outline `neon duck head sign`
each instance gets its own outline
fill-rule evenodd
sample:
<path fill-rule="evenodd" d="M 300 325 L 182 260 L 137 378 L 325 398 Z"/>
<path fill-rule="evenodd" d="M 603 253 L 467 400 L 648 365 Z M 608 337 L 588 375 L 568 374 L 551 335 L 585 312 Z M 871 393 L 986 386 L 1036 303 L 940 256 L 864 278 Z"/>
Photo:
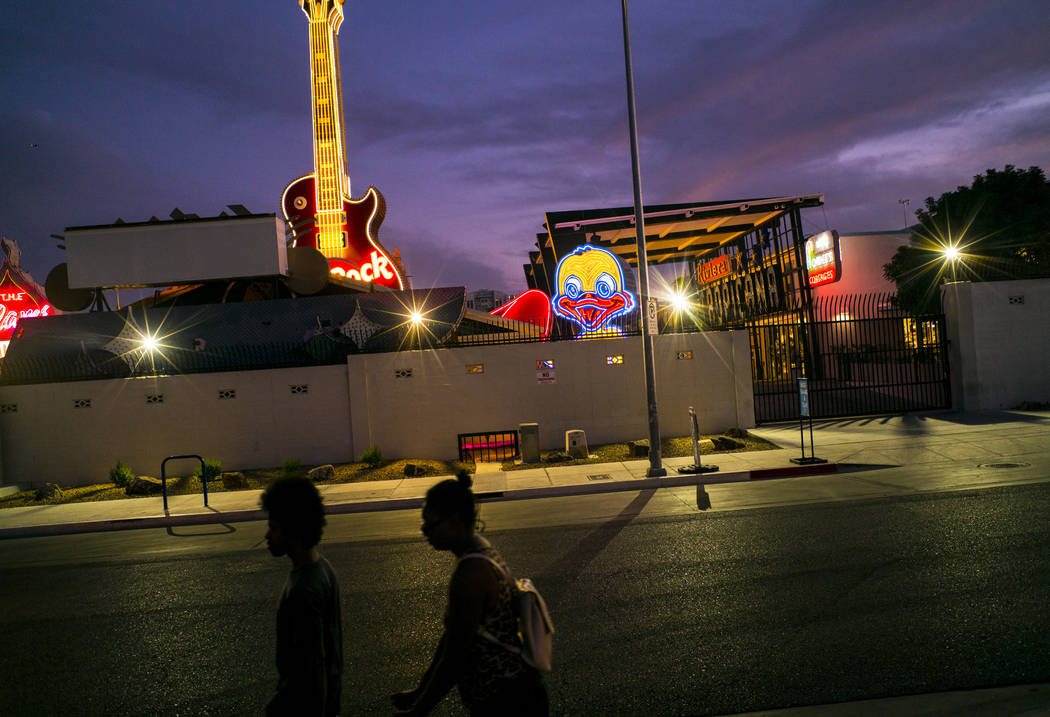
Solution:
<path fill-rule="evenodd" d="M 551 300 L 552 311 L 558 316 L 570 320 L 581 328 L 580 337 L 590 334 L 618 331 L 610 322 L 633 311 L 637 304 L 634 294 L 626 290 L 623 269 L 615 255 L 603 248 L 591 245 L 581 245 L 560 260 L 556 269 L 556 294 Z"/>

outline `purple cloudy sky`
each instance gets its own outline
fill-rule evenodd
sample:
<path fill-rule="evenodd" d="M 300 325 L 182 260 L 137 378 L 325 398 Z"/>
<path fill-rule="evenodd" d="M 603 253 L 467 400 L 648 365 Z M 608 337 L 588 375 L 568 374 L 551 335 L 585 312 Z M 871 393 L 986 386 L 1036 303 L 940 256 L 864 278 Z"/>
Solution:
<path fill-rule="evenodd" d="M 721 0 L 633 0 L 630 8 L 644 200 L 653 204 L 824 192 L 827 208 L 804 213 L 805 230 L 898 230 L 905 220 L 900 198 L 910 198 L 912 208 L 994 166 L 1050 167 L 1050 17 L 1045 0 L 880 2 Z M 356 196 L 372 183 L 386 195 L 389 210 L 379 235 L 386 247 L 400 248 L 415 285 L 457 285 L 518 291 L 525 287 L 521 269 L 547 211 L 632 204 L 619 4 L 614 0 L 349 0 L 340 37 L 351 178 Z M 40 282 L 63 255 L 49 236 L 69 226 L 164 217 L 175 207 L 207 217 L 236 202 L 256 212 L 276 212 L 285 183 L 312 169 L 306 20 L 294 0 L 52 3 L 13 0 L 0 27 L 0 157 L 0 232 L 21 244 L 24 264 Z"/>

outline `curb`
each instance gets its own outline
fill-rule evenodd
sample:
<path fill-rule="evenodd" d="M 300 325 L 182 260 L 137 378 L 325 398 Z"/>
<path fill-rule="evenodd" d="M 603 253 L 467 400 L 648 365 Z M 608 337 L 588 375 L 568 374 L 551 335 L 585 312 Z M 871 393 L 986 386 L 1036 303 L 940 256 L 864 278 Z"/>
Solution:
<path fill-rule="evenodd" d="M 665 477 L 609 481 L 536 488 L 528 488 L 476 493 L 478 502 L 495 502 L 631 491 L 639 490 L 742 482 L 835 473 L 839 467 L 835 462 L 810 466 L 799 466 L 720 473 L 690 474 L 670 474 Z M 0 540 L 11 539 L 127 530 L 255 521 L 266 520 L 266 513 L 260 509 L 224 512 L 213 510 L 209 513 L 159 516 L 60 524 L 42 525 L 0 529 Z M 328 514 L 345 514 L 379 512 L 421 508 L 425 500 L 421 497 L 412 497 L 356 502 L 336 503 L 325 507 Z"/>

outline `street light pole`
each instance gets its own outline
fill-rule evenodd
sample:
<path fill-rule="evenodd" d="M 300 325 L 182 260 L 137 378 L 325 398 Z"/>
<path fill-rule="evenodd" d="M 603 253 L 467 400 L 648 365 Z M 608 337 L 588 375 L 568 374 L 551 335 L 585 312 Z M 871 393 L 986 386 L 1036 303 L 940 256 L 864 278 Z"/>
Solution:
<path fill-rule="evenodd" d="M 631 151 L 633 189 L 640 291 L 640 306 L 643 347 L 643 363 L 648 410 L 650 467 L 646 475 L 650 477 L 666 476 L 666 471 L 662 466 L 661 451 L 653 360 L 653 340 L 650 334 L 650 322 L 656 318 L 650 318 L 648 310 L 649 293 L 644 214 L 641 193 L 634 91 L 627 6 L 627 0 L 622 0 L 622 14 L 629 128 Z"/>

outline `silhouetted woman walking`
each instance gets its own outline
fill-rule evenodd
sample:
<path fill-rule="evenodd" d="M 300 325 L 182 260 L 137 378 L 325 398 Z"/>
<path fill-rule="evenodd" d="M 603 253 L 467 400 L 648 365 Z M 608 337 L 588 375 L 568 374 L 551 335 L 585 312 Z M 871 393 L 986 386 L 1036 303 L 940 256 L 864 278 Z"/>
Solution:
<path fill-rule="evenodd" d="M 434 485 L 427 493 L 422 515 L 422 532 L 434 549 L 451 551 L 458 559 L 451 578 L 444 632 L 431 663 L 418 688 L 391 696 L 399 715 L 426 715 L 455 684 L 472 717 L 546 717 L 549 713 L 547 688 L 539 672 L 506 646 L 520 647 L 517 622 L 512 605 L 512 589 L 506 564 L 492 545 L 475 531 L 478 516 L 469 473 L 462 471 L 456 477 Z"/>

